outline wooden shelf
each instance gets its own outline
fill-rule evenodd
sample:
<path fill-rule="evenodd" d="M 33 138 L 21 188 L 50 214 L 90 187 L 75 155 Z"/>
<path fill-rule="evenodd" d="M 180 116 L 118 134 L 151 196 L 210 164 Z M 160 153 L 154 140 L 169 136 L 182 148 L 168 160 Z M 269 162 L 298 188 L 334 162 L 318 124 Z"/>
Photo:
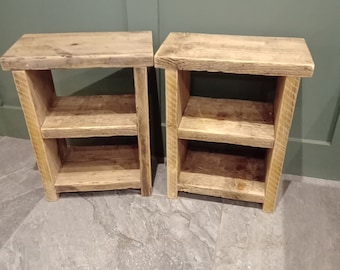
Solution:
<path fill-rule="evenodd" d="M 152 192 L 148 90 L 148 67 L 153 66 L 153 47 L 151 30 L 140 32 L 109 32 L 25 34 L 14 43 L 0 59 L 1 67 L 5 70 L 11 70 L 34 149 L 44 188 L 45 196 L 48 201 L 57 201 L 61 192 L 108 190 L 114 189 L 139 188 L 142 196 L 150 196 Z M 133 68 L 134 95 L 107 96 L 109 95 L 56 97 L 52 69 L 82 69 L 85 68 Z M 79 138 L 108 137 L 113 136 L 137 136 L 138 147 L 117 146 L 103 147 L 68 147 L 67 138 Z"/>
<path fill-rule="evenodd" d="M 206 195 L 254 202 L 263 203 L 265 192 L 265 184 L 264 182 L 265 176 L 264 159 L 251 158 L 243 156 L 227 155 L 223 154 L 189 150 L 179 175 L 178 184 L 178 190 L 181 191 Z"/>
<path fill-rule="evenodd" d="M 104 68 L 117 67 L 140 67 L 153 66 L 153 57 L 152 34 L 150 31 L 140 32 L 114 32 L 72 33 L 24 34 L 0 59 L 3 70 L 29 70 L 64 69 L 106 67 Z"/>
<path fill-rule="evenodd" d="M 135 189 L 140 189 L 141 187 L 138 154 L 138 147 L 135 145 L 131 146 L 123 145 L 117 146 L 74 146 L 69 149 L 69 153 L 58 174 L 56 179 L 55 186 L 57 192 L 97 191 L 101 190 L 124 189 L 130 188 Z"/>
<path fill-rule="evenodd" d="M 82 96 L 56 97 L 53 104 L 50 108 L 48 113 L 42 126 L 41 131 L 43 138 L 67 138 L 103 136 L 128 135 L 133 136 L 137 135 L 137 121 L 135 101 L 134 95 L 122 95 L 116 96 L 106 95 L 100 95 L 96 96 Z"/>
<path fill-rule="evenodd" d="M 273 147 L 274 141 L 274 132 L 273 105 L 269 103 L 241 100 L 221 99 L 191 96 L 185 110 L 178 129 L 178 135 L 180 139 L 195 140 L 214 142 L 230 143 L 235 144 L 258 147 L 269 148 Z"/>
<path fill-rule="evenodd" d="M 273 212 L 275 208 L 279 184 L 285 156 L 289 133 L 301 77 L 312 77 L 314 70 L 314 62 L 304 38 L 241 36 L 174 32 L 169 34 L 157 51 L 154 58 L 155 68 L 165 68 L 166 101 L 167 173 L 167 194 L 169 198 L 177 198 L 178 191 L 182 191 L 262 203 L 264 212 Z M 191 96 L 195 81 L 190 78 L 193 71 L 215 72 L 230 74 L 245 74 L 244 79 L 248 79 L 250 75 L 277 76 L 275 95 L 271 104 L 249 101 L 197 97 Z M 248 158 L 228 151 L 228 155 L 192 151 L 189 140 L 239 145 L 245 147 Z M 260 159 L 252 157 L 250 147 L 265 153 Z"/>

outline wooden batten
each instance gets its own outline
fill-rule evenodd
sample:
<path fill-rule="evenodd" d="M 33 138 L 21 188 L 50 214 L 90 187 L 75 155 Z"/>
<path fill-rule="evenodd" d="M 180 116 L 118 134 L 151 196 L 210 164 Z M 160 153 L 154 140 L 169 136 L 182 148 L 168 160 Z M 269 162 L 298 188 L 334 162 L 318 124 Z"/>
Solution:
<path fill-rule="evenodd" d="M 138 133 L 139 157 L 140 166 L 141 194 L 144 196 L 150 196 L 152 193 L 152 184 L 151 161 L 150 137 L 149 116 L 148 93 L 148 89 L 147 68 L 134 68 L 134 75 L 136 106 L 138 127 L 137 125 Z"/>
<path fill-rule="evenodd" d="M 178 128 L 190 95 L 190 72 L 182 71 L 166 70 L 166 111 L 167 153 L 167 193 L 169 198 L 176 198 L 178 193 L 177 184 L 180 170 L 186 154 L 187 146 L 187 141 L 178 139 Z"/>

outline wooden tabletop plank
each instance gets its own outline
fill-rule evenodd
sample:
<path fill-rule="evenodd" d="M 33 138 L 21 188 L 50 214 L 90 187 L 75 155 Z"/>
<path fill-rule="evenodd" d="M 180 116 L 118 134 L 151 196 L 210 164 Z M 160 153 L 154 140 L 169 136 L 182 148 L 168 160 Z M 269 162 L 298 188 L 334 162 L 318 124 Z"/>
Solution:
<path fill-rule="evenodd" d="M 108 67 L 140 67 L 153 66 L 153 55 L 152 32 L 146 31 L 144 32 L 114 32 L 72 33 L 29 34 L 23 35 L 0 59 L 1 65 L 4 70 L 36 70 L 66 68 L 64 69 L 83 68 Z"/>
<path fill-rule="evenodd" d="M 253 74 L 281 76 L 311 77 L 314 70 L 314 63 L 304 38 L 271 37 L 241 36 L 188 33 L 170 33 L 157 52 L 155 56 L 155 66 L 159 68 L 185 70 L 203 71 L 220 72 L 242 74 Z"/>

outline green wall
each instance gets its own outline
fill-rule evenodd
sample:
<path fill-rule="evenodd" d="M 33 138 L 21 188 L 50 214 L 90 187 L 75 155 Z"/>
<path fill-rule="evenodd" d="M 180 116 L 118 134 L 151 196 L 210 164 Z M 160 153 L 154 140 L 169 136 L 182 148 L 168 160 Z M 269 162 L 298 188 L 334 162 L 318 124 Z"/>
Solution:
<path fill-rule="evenodd" d="M 175 0 L 171 1 L 161 0 L 100 0 L 96 1 L 82 0 L 64 1 L 24 0 L 16 1 L 2 0 L 0 4 L 0 55 L 18 38 L 24 33 L 90 31 L 153 30 L 155 51 L 170 31 L 180 31 L 248 35 L 304 37 L 312 53 L 316 66 L 313 78 L 302 80 L 288 146 L 284 172 L 288 173 L 340 180 L 340 125 L 339 121 L 340 99 L 340 1 L 292 0 L 277 1 L 253 0 L 206 1 L 200 0 Z M 77 70 L 54 72 L 58 94 L 71 94 L 78 91 L 89 91 L 100 88 L 105 92 L 109 91 L 111 79 L 120 84 L 123 79 L 112 70 Z M 27 137 L 24 121 L 10 72 L 0 71 L 0 135 Z M 195 92 L 200 93 L 213 86 L 216 90 L 230 87 L 232 79 L 212 78 L 204 74 L 195 74 L 193 81 Z M 162 126 L 164 131 L 164 72 L 157 71 L 159 87 L 159 92 L 153 96 L 159 97 L 161 106 Z M 252 95 L 261 99 L 257 93 L 270 82 L 254 84 Z M 250 86 L 236 83 L 242 93 Z M 122 83 L 122 91 L 129 91 L 130 83 Z"/>

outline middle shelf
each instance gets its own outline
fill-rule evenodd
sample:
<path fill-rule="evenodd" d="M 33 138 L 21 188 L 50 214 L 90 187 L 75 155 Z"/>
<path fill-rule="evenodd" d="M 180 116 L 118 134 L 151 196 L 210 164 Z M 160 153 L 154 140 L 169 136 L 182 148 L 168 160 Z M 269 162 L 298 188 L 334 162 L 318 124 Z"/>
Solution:
<path fill-rule="evenodd" d="M 135 95 L 97 95 L 95 96 L 78 96 L 56 97 L 51 107 L 41 128 L 42 135 L 44 139 L 53 138 L 67 138 L 103 136 L 114 136 L 118 135 L 133 136 L 137 135 L 137 121 L 135 99 Z"/>
<path fill-rule="evenodd" d="M 59 172 L 57 175 L 55 185 L 57 192 L 95 191 L 100 190 L 125 189 L 129 188 L 136 189 L 141 188 L 139 163 L 138 150 L 137 145 L 109 145 L 107 146 L 69 146 L 67 149 L 68 152 Z"/>
<path fill-rule="evenodd" d="M 267 148 L 273 147 L 274 141 L 274 124 L 273 107 L 272 103 L 257 102 L 253 101 L 232 99 L 222 99 L 202 97 L 195 96 L 191 96 L 188 102 L 180 123 L 178 130 L 178 135 L 180 139 L 227 143 L 249 146 Z"/>

